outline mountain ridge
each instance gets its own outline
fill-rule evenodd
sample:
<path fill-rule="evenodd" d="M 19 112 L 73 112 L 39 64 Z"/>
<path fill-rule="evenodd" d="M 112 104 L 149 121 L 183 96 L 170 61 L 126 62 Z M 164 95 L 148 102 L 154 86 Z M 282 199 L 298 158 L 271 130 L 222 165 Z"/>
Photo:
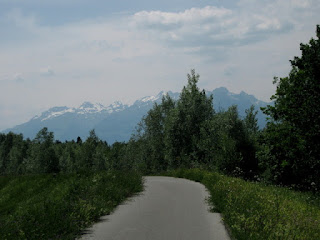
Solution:
<path fill-rule="evenodd" d="M 116 141 L 128 141 L 135 128 L 145 114 L 153 107 L 154 103 L 160 103 L 164 95 L 167 94 L 175 100 L 179 99 L 180 93 L 168 91 L 168 92 L 162 91 L 154 96 L 145 96 L 135 101 L 130 105 L 121 103 L 119 100 L 107 106 L 98 103 L 84 102 L 78 107 L 71 107 L 63 106 L 53 107 L 32 118 L 29 121 L 3 131 L 7 133 L 11 131 L 15 133 L 22 133 L 25 138 L 33 139 L 38 131 L 44 127 L 46 127 L 55 134 L 55 138 L 61 141 L 70 140 L 74 140 L 79 136 L 84 140 L 88 135 L 90 130 L 95 129 L 97 136 L 111 144 Z M 271 104 L 266 102 L 259 100 L 253 95 L 248 94 L 242 91 L 238 94 L 230 92 L 224 86 L 210 91 L 206 91 L 207 96 L 213 94 L 213 103 L 215 111 L 225 110 L 232 105 L 238 105 L 239 116 L 244 116 L 246 110 L 253 104 L 258 112 L 257 118 L 259 126 L 264 128 L 265 122 L 265 117 L 259 108 Z"/>

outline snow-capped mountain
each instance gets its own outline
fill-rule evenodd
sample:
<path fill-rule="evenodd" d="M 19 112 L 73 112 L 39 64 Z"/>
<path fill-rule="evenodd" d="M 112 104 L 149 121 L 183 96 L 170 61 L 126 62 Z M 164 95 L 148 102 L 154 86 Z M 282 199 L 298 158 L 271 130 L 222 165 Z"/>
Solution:
<path fill-rule="evenodd" d="M 147 96 L 135 101 L 134 104 L 135 105 L 147 104 L 155 102 L 161 102 L 163 96 L 167 95 L 167 94 L 174 99 L 177 99 L 179 95 L 180 94 L 174 93 L 170 92 L 172 91 L 167 92 L 161 91 L 160 93 L 155 96 Z"/>
<path fill-rule="evenodd" d="M 46 126 L 50 131 L 54 132 L 55 139 L 62 141 L 69 140 L 75 140 L 79 135 L 84 141 L 88 135 L 90 130 L 95 129 L 96 133 L 102 140 L 106 140 L 109 144 L 118 141 L 128 141 L 138 123 L 142 118 L 155 103 L 160 103 L 163 96 L 167 94 L 175 100 L 179 98 L 180 93 L 166 92 L 163 91 L 155 96 L 147 96 L 137 100 L 131 105 L 125 105 L 118 101 L 108 106 L 104 106 L 98 103 L 85 102 L 78 107 L 53 107 L 39 115 L 32 118 L 30 121 L 6 130 L 3 132 L 9 132 L 22 133 L 27 138 L 33 139 L 39 130 Z M 249 95 L 243 92 L 236 94 L 230 92 L 225 88 L 218 88 L 206 94 L 214 96 L 214 107 L 216 111 L 225 110 L 232 105 L 238 105 L 239 114 L 243 116 L 245 112 L 251 105 L 255 105 L 257 110 L 268 104 L 264 102 L 257 100 L 253 95 Z M 259 110 L 258 117 L 259 126 L 264 126 L 265 122 L 265 118 Z"/>
<path fill-rule="evenodd" d="M 77 108 L 70 108 L 65 106 L 61 107 L 54 107 L 42 113 L 39 117 L 39 114 L 30 120 L 37 120 L 44 121 L 55 118 L 59 117 L 59 116 L 71 113 L 73 114 L 84 115 L 87 117 L 90 115 L 94 114 L 102 114 L 100 115 L 106 114 L 104 115 L 110 114 L 114 112 L 118 112 L 124 110 L 127 106 L 128 105 L 124 105 L 120 102 L 118 101 L 106 107 L 99 103 L 95 103 L 85 102 Z"/>

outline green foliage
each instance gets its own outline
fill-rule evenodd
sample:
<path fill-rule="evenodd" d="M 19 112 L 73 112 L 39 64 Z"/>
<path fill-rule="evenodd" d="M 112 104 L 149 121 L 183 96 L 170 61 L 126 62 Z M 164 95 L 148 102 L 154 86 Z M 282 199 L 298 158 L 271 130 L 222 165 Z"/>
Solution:
<path fill-rule="evenodd" d="M 207 157 L 207 165 L 211 166 L 211 169 L 215 169 L 225 173 L 237 176 L 241 176 L 247 178 L 252 178 L 257 174 L 258 164 L 255 156 L 256 150 L 256 140 L 258 133 L 258 129 L 256 123 L 256 115 L 253 107 L 247 111 L 247 115 L 244 120 L 239 118 L 237 108 L 236 106 L 232 106 L 225 112 L 220 112 L 214 115 L 213 119 L 206 124 L 201 130 L 201 139 L 200 143 L 204 152 Z M 251 120 L 250 124 L 247 123 Z"/>
<path fill-rule="evenodd" d="M 191 70 L 191 74 L 188 74 L 188 83 L 186 87 L 184 87 L 177 102 L 177 106 L 168 117 L 166 124 L 166 131 L 165 145 L 168 150 L 164 157 L 170 162 L 170 167 L 176 167 L 183 166 L 187 167 L 196 166 L 202 163 L 204 159 L 204 154 L 200 149 L 198 144 L 201 139 L 200 130 L 205 122 L 211 120 L 214 113 L 212 101 L 213 100 L 212 96 L 207 97 L 205 91 L 200 91 L 197 85 L 200 75 L 195 74 L 195 70 Z"/>
<path fill-rule="evenodd" d="M 13 142 L 14 134 L 10 132 L 6 135 L 1 135 L 0 155 L 0 173 L 5 173 L 9 160 L 9 153 L 13 145 Z"/>
<path fill-rule="evenodd" d="M 250 137 L 254 138 L 256 137 L 259 130 L 257 117 L 257 113 L 259 112 L 255 111 L 255 109 L 253 105 L 252 106 L 244 112 L 246 112 L 246 115 L 244 119 L 244 123 L 247 131 L 250 136 Z"/>
<path fill-rule="evenodd" d="M 30 145 L 30 141 L 29 140 L 25 141 L 24 142 L 23 137 L 20 133 L 19 135 L 10 132 L 6 136 L 5 134 L 1 134 L 0 141 L 0 175 L 3 174 L 12 174 L 19 173 L 17 174 L 24 172 L 23 163 L 25 160 L 27 155 L 27 151 Z"/>
<path fill-rule="evenodd" d="M 129 162 L 125 162 L 124 160 L 124 156 L 126 145 L 125 143 L 124 143 L 117 142 L 113 144 L 110 149 L 109 158 L 111 160 L 110 165 L 111 163 L 110 168 L 113 169 L 119 170 L 123 169 L 127 170 L 131 169 Z"/>
<path fill-rule="evenodd" d="M 26 173 L 44 173 L 59 172 L 59 160 L 55 153 L 53 145 L 54 145 L 54 137 L 52 132 L 48 132 L 48 128 L 44 128 L 39 131 L 28 150 L 28 156 L 24 163 Z"/>
<path fill-rule="evenodd" d="M 81 160 L 80 158 L 81 164 L 81 168 L 84 169 L 91 169 L 93 166 L 93 154 L 94 154 L 99 141 L 99 139 L 96 134 L 95 131 L 96 130 L 91 130 L 89 134 L 89 136 L 81 148 L 81 156 L 80 154 Z"/>
<path fill-rule="evenodd" d="M 161 104 L 155 104 L 138 126 L 136 133 L 129 142 L 124 156 L 126 161 L 134 159 L 132 164 L 146 173 L 155 173 L 167 170 L 182 167 L 192 168 L 193 167 L 202 167 L 219 170 L 229 174 L 238 175 L 248 178 L 252 178 L 257 173 L 258 165 L 255 155 L 257 148 L 256 144 L 259 131 L 257 125 L 256 114 L 253 107 L 247 111 L 247 115 L 245 119 L 240 119 L 236 106 L 231 107 L 225 112 L 215 113 L 212 102 L 213 96 L 207 96 L 204 90 L 200 91 L 197 85 L 200 76 L 192 69 L 190 74 L 188 74 L 188 83 L 183 89 L 179 99 L 175 102 L 168 96 L 164 97 Z"/>
<path fill-rule="evenodd" d="M 295 134 L 295 133 L 291 126 L 283 123 L 269 123 L 267 128 L 262 132 L 261 150 L 258 152 L 260 168 L 264 170 L 262 177 L 266 180 L 272 183 L 279 183 L 287 185 L 296 185 L 296 187 L 302 187 L 301 184 L 306 184 L 303 179 L 306 177 L 312 177 L 308 171 L 309 170 L 308 161 L 305 161 L 304 156 L 304 152 L 306 151 L 304 143 L 300 136 Z"/>
<path fill-rule="evenodd" d="M 152 172 L 156 172 L 167 169 L 168 164 L 165 160 L 164 162 L 165 148 L 164 140 L 165 136 L 166 122 L 173 109 L 175 108 L 175 103 L 168 95 L 164 96 L 160 105 L 156 104 L 154 106 L 143 119 L 142 125 L 143 131 L 143 139 L 145 139 L 144 144 L 144 150 L 146 154 L 148 154 L 150 160 L 146 162 L 148 168 Z"/>
<path fill-rule="evenodd" d="M 320 173 L 320 69 L 320 27 L 318 24 L 317 29 L 317 39 L 311 39 L 309 44 L 301 44 L 300 48 L 302 52 L 302 57 L 296 57 L 291 62 L 292 69 L 288 77 L 282 78 L 275 78 L 274 83 L 278 83 L 276 93 L 271 97 L 274 101 L 274 106 L 269 106 L 263 111 L 275 121 L 268 124 L 262 142 L 264 146 L 260 156 L 263 156 L 261 163 L 264 167 L 264 171 L 270 173 L 270 177 L 277 183 L 288 184 L 298 184 L 307 189 L 312 185 L 319 189 L 320 185 L 320 181 L 318 177 Z"/>
<path fill-rule="evenodd" d="M 129 196 L 142 190 L 142 180 L 141 176 L 135 172 L 125 172 L 110 171 L 108 172 L 88 172 L 79 174 L 37 175 L 33 175 L 14 177 L 10 176 L 0 177 L 0 239 L 73 239 L 82 232 L 80 231 L 89 226 L 101 216 L 108 214 L 120 203 Z"/>
<path fill-rule="evenodd" d="M 66 142 L 68 143 L 65 143 L 60 154 L 59 155 L 59 163 L 60 171 L 66 173 L 73 173 L 78 171 L 82 168 L 80 159 L 82 159 L 81 156 L 81 148 L 79 144 L 75 144 L 71 142 Z M 56 151 L 59 151 L 58 147 L 56 147 Z"/>
<path fill-rule="evenodd" d="M 105 142 L 101 141 L 96 135 L 94 130 L 90 131 L 90 134 L 84 143 L 79 137 L 76 141 L 62 143 L 59 141 L 54 141 L 54 136 L 52 132 L 49 132 L 47 128 L 42 128 L 33 141 L 23 139 L 23 136 L 12 133 L 4 134 L 0 134 L 0 175 L 17 174 L 54 173 L 62 172 L 63 173 L 75 173 L 84 171 L 119 170 L 132 170 L 135 164 L 132 158 L 125 157 L 127 152 L 127 143 L 119 143 L 117 142 L 110 146 Z M 134 169 L 138 170 L 137 165 Z"/>
<path fill-rule="evenodd" d="M 274 186 L 267 186 L 260 183 L 248 182 L 238 178 L 224 176 L 215 172 L 210 172 L 197 169 L 184 170 L 186 169 L 177 169 L 179 170 L 167 172 L 165 175 L 185 178 L 203 183 L 209 191 L 211 196 L 209 200 L 213 211 L 217 211 L 221 213 L 225 222 L 229 228 L 233 237 L 240 240 L 263 239 L 320 239 L 320 230 L 319 226 L 320 220 L 320 196 L 307 193 L 296 192 L 291 190 Z"/>

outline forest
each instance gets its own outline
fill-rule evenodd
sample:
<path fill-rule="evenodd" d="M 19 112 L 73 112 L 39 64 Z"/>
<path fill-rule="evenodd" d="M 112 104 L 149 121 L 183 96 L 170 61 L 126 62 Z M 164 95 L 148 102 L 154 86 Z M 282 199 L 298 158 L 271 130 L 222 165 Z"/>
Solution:
<path fill-rule="evenodd" d="M 72 173 L 89 170 L 95 171 L 108 170 L 135 170 L 145 174 L 155 174 L 179 168 L 197 168 L 216 171 L 231 176 L 241 177 L 246 180 L 260 181 L 272 184 L 291 187 L 298 189 L 316 192 L 320 187 L 320 106 L 320 29 L 319 24 L 316 29 L 317 39 L 311 39 L 308 44 L 300 44 L 301 57 L 295 57 L 291 61 L 291 71 L 287 77 L 275 78 L 276 92 L 271 98 L 274 104 L 262 109 L 268 118 L 268 123 L 264 129 L 258 129 L 256 116 L 257 112 L 253 107 L 247 109 L 245 118 L 240 118 L 236 106 L 231 107 L 225 111 L 215 111 L 212 103 L 214 96 L 206 96 L 205 91 L 198 88 L 200 77 L 193 69 L 187 76 L 187 84 L 183 88 L 177 101 L 172 100 L 169 96 L 163 97 L 161 104 L 154 104 L 153 108 L 144 116 L 128 142 L 117 142 L 111 145 L 99 139 L 93 129 L 85 142 L 80 138 L 74 141 L 59 142 L 54 140 L 54 133 L 45 128 L 39 131 L 36 137 L 32 140 L 23 138 L 22 134 L 0 134 L 0 175 L 16 175 L 40 173 Z"/>

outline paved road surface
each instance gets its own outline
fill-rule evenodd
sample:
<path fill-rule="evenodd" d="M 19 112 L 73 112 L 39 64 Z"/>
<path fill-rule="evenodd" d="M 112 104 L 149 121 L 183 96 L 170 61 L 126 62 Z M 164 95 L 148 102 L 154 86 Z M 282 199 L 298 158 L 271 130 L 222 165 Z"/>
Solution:
<path fill-rule="evenodd" d="M 204 186 L 198 183 L 183 179 L 179 179 L 167 177 L 145 177 L 145 190 L 141 195 L 134 197 L 127 201 L 124 205 L 120 205 L 113 214 L 103 217 L 101 221 L 88 230 L 86 235 L 83 235 L 81 239 L 130 240 L 203 240 L 214 239 L 221 240 L 230 239 L 223 225 L 219 214 L 209 212 L 205 199 L 208 195 Z"/>

